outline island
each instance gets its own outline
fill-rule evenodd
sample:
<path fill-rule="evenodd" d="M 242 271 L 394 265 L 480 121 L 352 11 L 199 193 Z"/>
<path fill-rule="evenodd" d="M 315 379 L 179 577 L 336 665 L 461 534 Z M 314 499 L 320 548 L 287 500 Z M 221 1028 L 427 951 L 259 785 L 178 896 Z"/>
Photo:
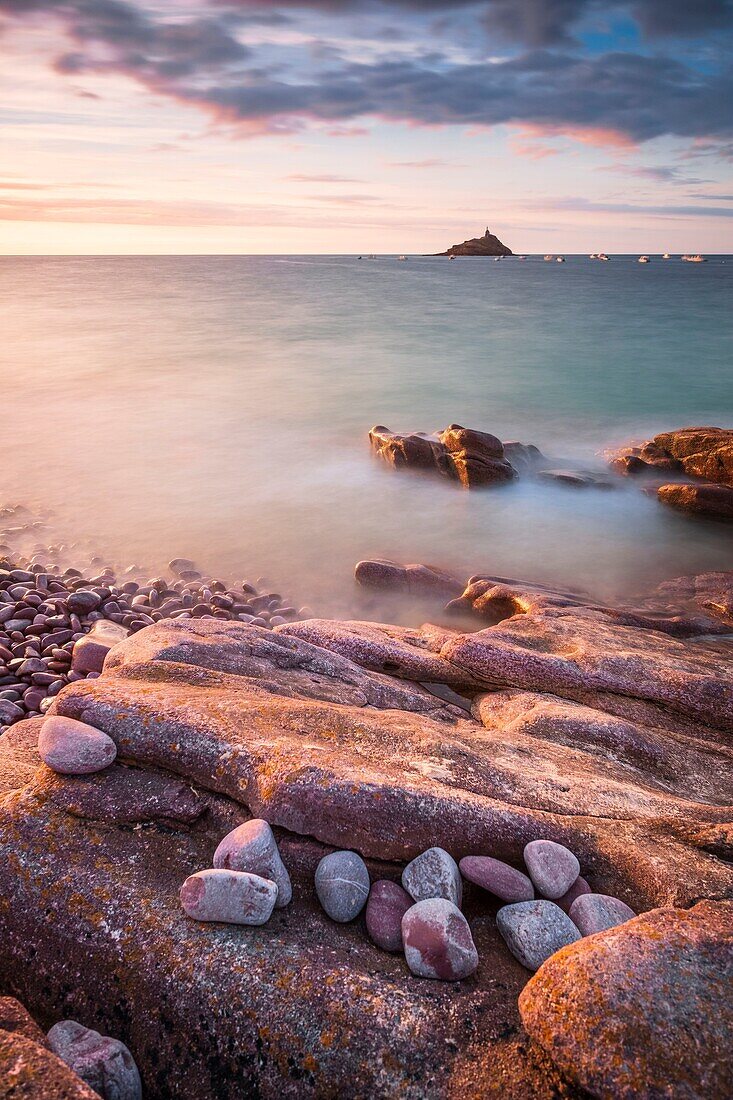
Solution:
<path fill-rule="evenodd" d="M 513 255 L 512 251 L 490 232 L 488 225 L 483 236 L 467 240 L 460 244 L 451 246 L 448 250 L 435 255 L 452 257 L 459 256 L 509 256 Z"/>

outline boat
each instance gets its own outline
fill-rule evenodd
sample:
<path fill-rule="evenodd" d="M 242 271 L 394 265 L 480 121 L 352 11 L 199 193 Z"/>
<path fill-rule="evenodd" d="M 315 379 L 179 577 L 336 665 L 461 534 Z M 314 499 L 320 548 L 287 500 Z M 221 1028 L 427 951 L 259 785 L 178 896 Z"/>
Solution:
<path fill-rule="evenodd" d="M 547 262 L 553 261 L 555 259 L 554 255 L 549 254 L 544 256 L 544 261 Z"/>
<path fill-rule="evenodd" d="M 407 261 L 408 257 L 404 255 L 400 255 L 398 258 L 399 261 Z"/>
<path fill-rule="evenodd" d="M 494 262 L 498 262 L 502 260 L 503 258 L 503 256 L 495 256 L 494 258 Z"/>
<path fill-rule="evenodd" d="M 598 260 L 603 261 L 608 261 L 609 259 L 608 255 L 604 253 L 599 253 L 597 257 Z"/>
<path fill-rule="evenodd" d="M 671 259 L 671 255 L 669 253 L 665 253 L 662 258 L 665 260 L 667 260 Z"/>
<path fill-rule="evenodd" d="M 562 256 L 558 256 L 556 259 L 557 264 L 558 263 L 564 263 L 566 258 Z"/>
<path fill-rule="evenodd" d="M 706 258 L 699 254 L 693 255 L 682 255 L 681 258 L 682 261 L 692 263 L 699 263 L 706 262 Z"/>
<path fill-rule="evenodd" d="M 595 253 L 589 255 L 589 259 L 597 259 L 598 257 L 599 256 Z"/>
<path fill-rule="evenodd" d="M 643 255 L 638 258 L 638 263 L 645 263 L 645 264 L 650 262 L 650 257 L 646 255 Z"/>
<path fill-rule="evenodd" d="M 457 257 L 454 255 L 450 255 L 449 258 L 451 261 L 456 259 Z"/>

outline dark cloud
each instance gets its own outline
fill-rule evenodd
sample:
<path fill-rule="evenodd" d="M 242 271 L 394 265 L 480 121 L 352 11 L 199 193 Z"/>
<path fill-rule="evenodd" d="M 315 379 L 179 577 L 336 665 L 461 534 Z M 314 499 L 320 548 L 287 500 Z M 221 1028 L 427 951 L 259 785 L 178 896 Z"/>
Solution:
<path fill-rule="evenodd" d="M 730 139 L 733 135 L 733 76 L 730 72 L 700 71 L 686 61 L 656 53 L 611 52 L 593 57 L 573 49 L 531 49 L 500 62 L 464 63 L 437 54 L 355 63 L 336 58 L 310 66 L 313 76 L 296 75 L 295 69 L 263 68 L 253 50 L 238 41 L 226 8 L 205 17 L 170 20 L 125 0 L 0 0 L 0 12 L 24 15 L 33 12 L 55 13 L 64 20 L 72 46 L 55 62 L 62 73 L 115 72 L 130 76 L 152 91 L 206 111 L 218 121 L 252 131 L 294 132 L 313 121 L 339 127 L 366 116 L 429 126 L 520 124 L 558 133 L 620 135 L 635 143 L 668 134 L 691 138 Z M 491 0 L 473 7 L 498 17 L 533 17 L 521 33 L 537 39 L 562 37 L 575 15 L 594 0 Z M 724 0 L 703 0 L 702 16 L 711 21 L 729 6 Z M 635 6 L 659 17 L 657 0 L 636 0 Z M 668 26 L 677 0 L 665 0 Z M 345 7 L 336 0 L 327 0 L 331 10 Z M 441 0 L 432 0 L 431 8 L 447 7 Z M 427 7 L 401 0 L 401 7 Z"/>

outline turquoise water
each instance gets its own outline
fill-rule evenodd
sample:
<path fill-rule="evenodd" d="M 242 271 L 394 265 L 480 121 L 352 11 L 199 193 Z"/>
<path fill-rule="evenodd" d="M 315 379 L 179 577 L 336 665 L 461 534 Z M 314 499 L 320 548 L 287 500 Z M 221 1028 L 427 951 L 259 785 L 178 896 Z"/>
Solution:
<path fill-rule="evenodd" d="M 614 444 L 694 422 L 733 426 L 733 257 L 715 257 L 703 265 L 616 258 L 604 264 L 573 256 L 564 263 L 424 258 L 365 260 L 340 257 L 0 258 L 2 437 L 0 496 L 52 506 L 60 529 L 91 537 L 119 564 L 138 559 L 153 566 L 181 553 L 213 571 L 266 575 L 290 596 L 331 614 L 355 611 L 351 575 L 355 561 L 372 554 L 588 587 L 608 597 L 678 573 L 733 566 L 733 526 L 695 521 L 665 511 L 631 484 L 620 483 L 617 492 L 579 491 L 525 480 L 501 490 L 467 494 L 442 481 L 390 472 L 371 459 L 365 435 L 373 423 L 428 432 L 454 421 L 538 445 L 544 452 L 576 465 L 601 464 L 597 453 Z"/>

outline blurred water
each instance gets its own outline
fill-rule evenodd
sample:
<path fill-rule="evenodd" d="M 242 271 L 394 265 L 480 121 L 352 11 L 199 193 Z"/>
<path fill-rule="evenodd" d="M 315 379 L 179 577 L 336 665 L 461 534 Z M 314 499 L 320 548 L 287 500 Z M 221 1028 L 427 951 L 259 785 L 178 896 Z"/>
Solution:
<path fill-rule="evenodd" d="M 67 530 L 90 536 L 117 562 L 140 560 L 155 567 L 176 554 L 191 556 L 211 572 L 266 575 L 290 596 L 331 614 L 352 612 L 352 567 L 359 558 L 377 555 L 588 587 L 607 597 L 677 573 L 733 566 L 733 527 L 678 517 L 624 482 L 615 492 L 570 489 L 526 480 L 501 490 L 467 494 L 439 480 L 389 472 L 370 457 L 365 433 L 373 423 L 428 432 L 454 421 L 541 446 L 543 451 L 587 466 L 604 446 L 694 422 L 733 426 L 733 371 L 731 367 L 733 259 L 716 257 L 704 265 L 616 258 L 605 264 L 570 256 L 565 264 L 513 261 L 380 258 L 224 257 L 0 258 L 0 426 L 3 446 L 0 497 L 51 506 Z"/>

